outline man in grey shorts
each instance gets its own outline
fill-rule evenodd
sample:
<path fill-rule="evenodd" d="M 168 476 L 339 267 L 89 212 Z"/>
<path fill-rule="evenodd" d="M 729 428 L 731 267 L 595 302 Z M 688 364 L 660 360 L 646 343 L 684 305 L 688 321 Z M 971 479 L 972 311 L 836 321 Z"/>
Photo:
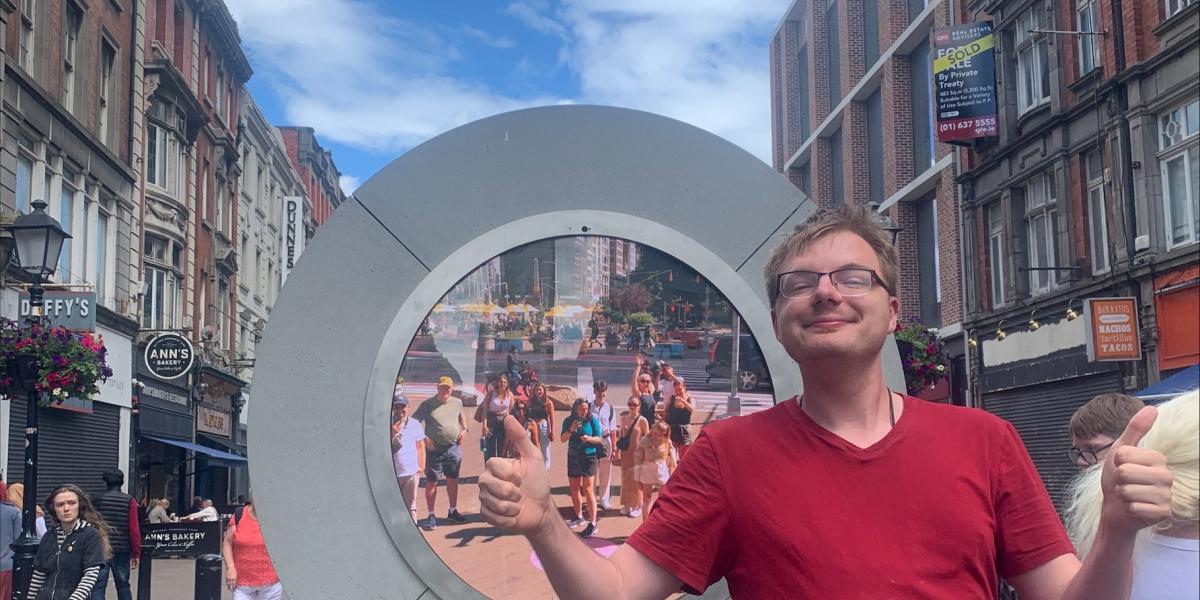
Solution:
<path fill-rule="evenodd" d="M 456 523 L 463 523 L 466 519 L 457 511 L 458 480 L 462 457 L 461 446 L 467 427 L 462 401 L 450 394 L 454 381 L 449 377 L 443 376 L 439 378 L 436 395 L 423 402 L 411 416 L 423 424 L 427 443 L 426 448 L 425 475 L 426 479 L 425 494 L 428 516 L 418 524 L 427 530 L 435 529 L 437 522 L 434 512 L 439 478 L 445 477 L 449 501 L 447 519 Z"/>

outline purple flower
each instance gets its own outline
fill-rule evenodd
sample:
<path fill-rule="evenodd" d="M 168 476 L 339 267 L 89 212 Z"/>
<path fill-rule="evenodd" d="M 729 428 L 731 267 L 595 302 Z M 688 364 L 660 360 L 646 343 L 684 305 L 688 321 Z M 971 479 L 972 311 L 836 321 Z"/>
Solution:
<path fill-rule="evenodd" d="M 60 354 L 53 354 L 52 357 L 52 364 L 56 367 L 62 367 L 67 365 L 69 361 Z"/>

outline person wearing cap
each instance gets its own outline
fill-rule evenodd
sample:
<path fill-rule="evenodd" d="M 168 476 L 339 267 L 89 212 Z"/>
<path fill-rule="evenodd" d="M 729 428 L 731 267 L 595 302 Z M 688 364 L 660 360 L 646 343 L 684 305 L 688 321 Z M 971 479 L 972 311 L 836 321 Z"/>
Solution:
<path fill-rule="evenodd" d="M 438 382 L 436 395 L 424 401 L 413 413 L 412 418 L 423 423 L 425 439 L 425 466 L 424 471 L 426 479 L 425 496 L 429 516 L 419 524 L 427 530 L 433 530 L 437 524 L 434 512 L 439 478 L 445 477 L 449 501 L 448 520 L 457 523 L 464 523 L 467 519 L 457 511 L 458 481 L 462 458 L 462 443 L 467 430 L 462 401 L 450 394 L 454 384 L 449 376 L 441 376 Z"/>
<path fill-rule="evenodd" d="M 602 379 L 598 379 L 593 382 L 594 399 L 591 408 L 591 414 L 598 419 L 603 442 L 604 456 L 598 458 L 596 485 L 598 489 L 599 508 L 610 511 L 612 461 L 616 436 L 619 426 L 615 408 L 606 398 L 608 383 Z"/>
<path fill-rule="evenodd" d="M 409 401 L 399 390 L 397 385 L 397 391 L 394 395 L 391 410 L 391 443 L 397 480 L 405 503 L 415 523 L 417 517 L 416 492 L 419 477 L 425 466 L 425 438 L 424 428 L 420 422 L 411 418 L 408 413 Z"/>

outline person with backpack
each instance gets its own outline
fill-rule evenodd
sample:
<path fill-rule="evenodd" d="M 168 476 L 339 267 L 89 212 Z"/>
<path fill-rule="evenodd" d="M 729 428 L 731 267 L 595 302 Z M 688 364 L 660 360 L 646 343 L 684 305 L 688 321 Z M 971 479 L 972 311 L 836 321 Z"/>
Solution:
<path fill-rule="evenodd" d="M 101 569 L 91 596 L 92 600 L 105 600 L 109 573 L 113 576 L 118 600 L 133 600 L 130 588 L 130 569 L 138 566 L 140 557 L 141 541 L 138 507 L 135 499 L 121 490 L 125 480 L 124 473 L 116 468 L 103 473 L 102 478 L 106 486 L 106 491 L 96 495 L 92 503 L 109 528 L 109 544 L 112 550 L 112 557 Z"/>
<path fill-rule="evenodd" d="M 591 412 L 591 404 L 583 398 L 577 398 L 573 405 L 571 414 L 564 420 L 561 430 L 561 441 L 568 443 L 567 467 L 571 501 L 575 516 L 568 524 L 572 528 L 588 523 L 580 535 L 585 538 L 594 535 L 598 527 L 598 510 L 593 483 L 597 470 L 598 459 L 603 447 L 602 431 L 599 421 Z M 583 518 L 582 503 L 587 503 L 588 519 Z"/>
<path fill-rule="evenodd" d="M 13 504 L 7 500 L 7 485 L 0 480 L 0 598 L 6 599 L 12 597 L 13 569 L 13 551 L 11 546 L 22 533 L 22 520 L 21 511 Z"/>
<path fill-rule="evenodd" d="M 102 567 L 112 556 L 109 540 L 109 527 L 95 510 L 88 495 L 76 485 L 68 484 L 55 488 L 46 499 L 44 507 L 55 516 L 56 526 L 41 538 L 33 563 L 33 571 L 23 600 L 53 600 L 67 598 L 79 600 L 90 597 Z"/>
<path fill-rule="evenodd" d="M 247 499 L 246 505 L 237 508 L 228 523 L 222 546 L 222 555 L 225 562 L 225 578 L 227 587 L 233 592 L 233 600 L 282 600 L 283 588 L 266 548 L 252 499 Z"/>

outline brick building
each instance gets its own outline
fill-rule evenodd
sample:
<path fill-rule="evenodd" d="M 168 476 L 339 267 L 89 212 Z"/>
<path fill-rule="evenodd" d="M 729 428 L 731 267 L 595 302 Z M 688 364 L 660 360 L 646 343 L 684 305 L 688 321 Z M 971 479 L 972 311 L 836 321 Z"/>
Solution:
<path fill-rule="evenodd" d="M 310 239 L 315 232 L 345 200 L 345 196 L 340 186 L 340 174 L 333 160 L 332 153 L 321 147 L 311 127 L 281 126 L 279 129 L 283 137 L 286 149 L 307 190 L 312 209 L 311 214 L 311 222 L 307 224 L 306 237 Z"/>
<path fill-rule="evenodd" d="M 964 21 L 993 20 L 995 29 L 999 136 L 977 141 L 961 172 L 967 273 L 965 326 L 979 345 L 972 355 L 973 385 L 983 407 L 1015 423 L 1056 502 L 1074 469 L 1063 453 L 1071 443 L 1065 426 L 1074 410 L 1099 392 L 1133 392 L 1200 360 L 1200 266 L 1200 72 L 1200 3 L 1184 0 L 1125 1 L 1119 0 L 1030 1 L 964 0 Z M 1067 315 L 1081 312 L 1085 298 L 1132 296 L 1139 302 L 1142 359 L 1122 362 L 1093 362 L 1087 357 L 1084 321 Z"/>
<path fill-rule="evenodd" d="M 130 88 L 133 77 L 134 34 L 130 18 L 134 1 L 80 2 L 72 0 L 0 2 L 3 24 L 3 106 L 0 110 L 0 221 L 10 224 L 17 215 L 30 213 L 32 201 L 43 200 L 49 213 L 74 237 L 64 244 L 57 269 L 46 288 L 48 296 L 64 291 L 95 292 L 95 331 L 104 336 L 114 374 L 92 400 L 73 399 L 40 411 L 40 493 L 47 493 L 52 486 L 70 481 L 95 492 L 103 487 L 98 475 L 108 468 L 128 469 L 131 420 L 131 341 L 136 330 L 137 238 L 140 218 L 136 209 L 136 151 L 133 146 Z M 4 402 L 0 414 L 0 463 L 9 481 L 21 479 L 25 420 L 25 402 Z M 18 318 L 18 286 L 28 278 L 12 263 L 11 239 L 4 239 L 1 276 L 0 313 L 11 319 Z"/>
<path fill-rule="evenodd" d="M 822 208 L 844 203 L 875 204 L 902 228 L 895 239 L 900 261 L 900 297 L 902 318 L 939 328 L 952 358 L 951 379 L 924 396 L 966 404 L 963 349 L 958 201 L 955 182 L 955 150 L 934 140 L 930 36 L 934 29 L 951 25 L 951 1 L 891 0 L 794 0 L 775 32 L 770 45 L 773 165 Z"/>

